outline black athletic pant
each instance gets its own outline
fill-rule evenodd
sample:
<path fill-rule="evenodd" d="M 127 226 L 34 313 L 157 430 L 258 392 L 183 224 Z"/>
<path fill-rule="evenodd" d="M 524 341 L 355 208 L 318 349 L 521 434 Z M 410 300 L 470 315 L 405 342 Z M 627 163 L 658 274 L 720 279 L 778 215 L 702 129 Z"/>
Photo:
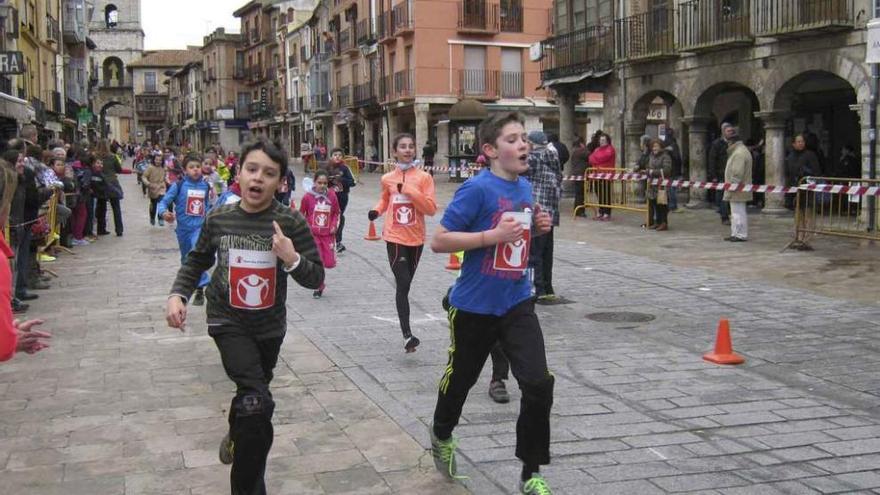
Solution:
<path fill-rule="evenodd" d="M 496 342 L 491 348 L 490 353 L 492 364 L 492 381 L 505 380 L 509 379 L 509 373 L 510 365 L 502 349 L 500 342 Z"/>
<path fill-rule="evenodd" d="M 338 244 L 342 242 L 343 236 L 343 231 L 345 224 L 345 213 L 349 199 L 349 193 L 337 193 L 337 198 L 339 205 L 340 210 L 339 225 L 336 232 L 336 243 Z"/>
<path fill-rule="evenodd" d="M 211 326 L 210 331 L 220 352 L 223 365 L 228 377 L 235 382 L 237 390 L 230 407 L 229 414 L 230 437 L 235 448 L 230 478 L 233 495 L 266 495 L 264 479 L 266 460 L 272 444 L 274 432 L 271 421 L 274 409 L 274 403 L 269 387 L 284 336 L 259 340 L 250 335 L 243 334 L 241 328 L 224 326 L 218 327 Z"/>
<path fill-rule="evenodd" d="M 554 244 L 553 229 L 551 226 L 551 230 L 546 234 L 532 238 L 529 255 L 529 266 L 533 271 L 533 281 L 536 295 L 539 296 L 555 294 L 552 284 L 553 256 Z"/>
<path fill-rule="evenodd" d="M 157 215 L 157 208 L 159 203 L 162 199 L 161 195 L 160 197 L 150 199 L 149 213 L 150 223 L 154 225 Z"/>
<path fill-rule="evenodd" d="M 98 198 L 95 213 L 97 221 L 97 229 L 99 233 L 108 232 L 107 227 L 107 202 L 109 202 L 112 209 L 114 225 L 114 230 L 117 235 L 122 235 L 123 231 L 123 224 L 120 199 L 116 198 L 109 199 L 103 198 Z"/>
<path fill-rule="evenodd" d="M 648 215 L 649 219 L 649 226 L 666 224 L 668 220 L 668 205 L 664 204 L 658 204 L 656 199 L 649 199 L 648 202 L 649 211 Z"/>
<path fill-rule="evenodd" d="M 501 317 L 471 313 L 451 307 L 448 313 L 451 337 L 448 363 L 440 384 L 437 403 L 434 414 L 434 433 L 442 440 L 449 439 L 458 422 L 469 390 L 476 382 L 492 347 L 498 342 L 509 361 L 512 372 L 522 392 L 519 416 L 516 429 L 517 437 L 516 456 L 527 465 L 543 465 L 549 463 L 550 424 L 549 417 L 553 399 L 554 378 L 547 368 L 543 335 L 534 308 L 534 301 L 530 299 L 517 305 Z"/>
<path fill-rule="evenodd" d="M 411 285 L 423 250 L 423 246 L 408 246 L 387 241 L 387 253 L 392 272 L 395 278 L 396 288 L 396 305 L 402 333 L 405 339 L 412 335 L 410 325 L 410 309 L 408 297 Z"/>

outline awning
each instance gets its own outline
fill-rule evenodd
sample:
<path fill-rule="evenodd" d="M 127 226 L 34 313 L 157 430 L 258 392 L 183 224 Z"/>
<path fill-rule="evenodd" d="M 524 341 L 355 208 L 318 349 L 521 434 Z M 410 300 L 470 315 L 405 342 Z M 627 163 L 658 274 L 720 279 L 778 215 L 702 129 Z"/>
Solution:
<path fill-rule="evenodd" d="M 35 110 L 29 105 L 27 101 L 4 93 L 0 93 L 0 116 L 13 119 L 22 124 L 29 123 L 35 118 Z"/>
<path fill-rule="evenodd" d="M 547 80 L 542 82 L 538 89 L 547 88 L 558 85 L 576 83 L 588 78 L 592 78 L 597 79 L 605 76 L 611 73 L 613 69 L 605 69 L 607 70 L 595 71 L 592 70 L 570 76 Z"/>

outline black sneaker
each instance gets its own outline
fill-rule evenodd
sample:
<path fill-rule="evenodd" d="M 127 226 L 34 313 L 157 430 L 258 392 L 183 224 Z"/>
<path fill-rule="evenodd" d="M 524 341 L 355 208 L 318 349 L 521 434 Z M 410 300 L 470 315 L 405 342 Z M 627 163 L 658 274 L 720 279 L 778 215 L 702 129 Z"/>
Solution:
<path fill-rule="evenodd" d="M 488 393 L 490 397 L 494 402 L 503 404 L 510 402 L 510 397 L 505 384 L 503 380 L 495 380 L 490 382 Z"/>
<path fill-rule="evenodd" d="M 346 250 L 346 247 L 341 242 L 336 244 L 336 253 L 341 253 Z"/>
<path fill-rule="evenodd" d="M 202 306 L 206 303 L 205 302 L 204 290 L 200 288 L 196 290 L 193 300 L 192 305 L 195 306 Z"/>
<path fill-rule="evenodd" d="M 11 304 L 13 313 L 17 314 L 26 312 L 30 306 L 27 304 L 22 302 L 17 299 L 12 299 Z"/>
<path fill-rule="evenodd" d="M 219 459 L 221 463 L 227 465 L 232 464 L 234 456 L 234 444 L 231 439 L 228 432 L 223 438 L 220 445 L 219 450 Z"/>
<path fill-rule="evenodd" d="M 411 335 L 411 336 L 405 339 L 404 345 L 406 353 L 411 353 L 416 351 L 416 349 L 420 344 L 420 340 L 416 337 Z"/>
<path fill-rule="evenodd" d="M 322 290 L 317 290 L 313 292 L 313 298 L 316 299 L 320 299 L 322 296 Z"/>

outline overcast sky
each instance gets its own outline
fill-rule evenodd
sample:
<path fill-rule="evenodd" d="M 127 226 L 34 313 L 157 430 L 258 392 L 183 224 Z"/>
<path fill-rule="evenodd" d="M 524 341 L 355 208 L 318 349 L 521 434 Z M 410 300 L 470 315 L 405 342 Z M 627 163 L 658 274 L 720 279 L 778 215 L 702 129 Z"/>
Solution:
<path fill-rule="evenodd" d="M 233 12 L 246 4 L 248 0 L 145 0 L 141 2 L 142 16 L 142 26 L 145 33 L 145 50 L 166 49 L 185 49 L 187 45 L 202 45 L 204 36 L 212 32 L 219 27 L 225 27 L 227 32 L 240 32 L 240 21 L 233 16 Z"/>

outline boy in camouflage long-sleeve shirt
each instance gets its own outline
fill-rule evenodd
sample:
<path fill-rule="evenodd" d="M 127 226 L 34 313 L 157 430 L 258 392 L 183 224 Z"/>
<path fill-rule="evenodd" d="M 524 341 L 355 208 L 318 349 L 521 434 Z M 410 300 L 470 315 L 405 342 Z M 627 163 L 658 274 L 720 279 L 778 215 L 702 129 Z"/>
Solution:
<path fill-rule="evenodd" d="M 183 330 L 186 317 L 186 303 L 195 290 L 201 273 L 216 265 L 206 291 L 208 330 L 219 349 L 224 369 L 238 387 L 229 412 L 229 431 L 220 444 L 220 462 L 232 464 L 231 481 L 233 494 L 266 494 L 264 478 L 267 456 L 273 440 L 272 416 L 274 404 L 269 386 L 286 329 L 286 298 L 288 273 L 299 285 L 316 290 L 324 280 L 324 269 L 306 221 L 299 213 L 283 206 L 273 198 L 288 165 L 285 154 L 268 141 L 262 140 L 243 147 L 239 165 L 240 203 L 218 207 L 209 213 L 195 247 L 188 255 L 176 278 L 167 303 L 167 318 L 169 326 Z"/>

